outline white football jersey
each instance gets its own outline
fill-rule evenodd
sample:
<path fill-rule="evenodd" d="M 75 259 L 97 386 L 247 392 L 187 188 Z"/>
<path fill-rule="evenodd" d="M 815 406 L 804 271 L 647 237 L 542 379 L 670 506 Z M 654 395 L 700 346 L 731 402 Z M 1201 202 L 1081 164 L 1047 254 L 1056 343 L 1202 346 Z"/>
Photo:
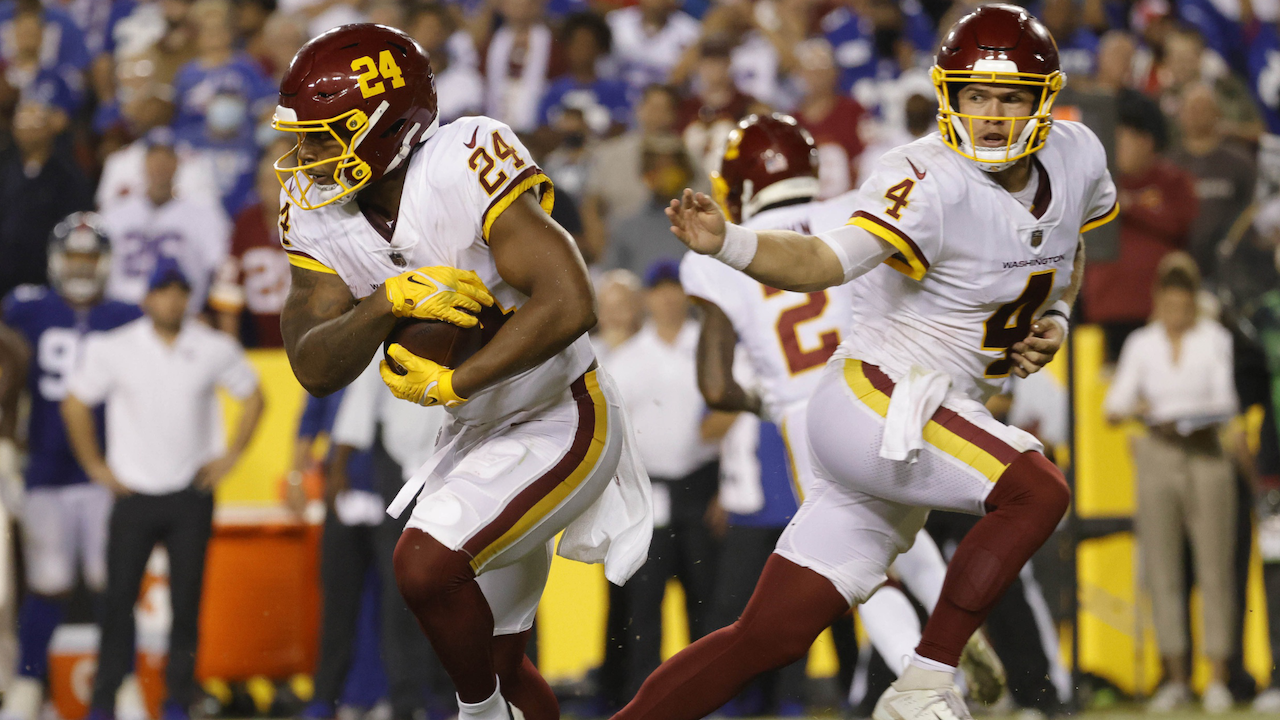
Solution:
<path fill-rule="evenodd" d="M 495 298 L 497 311 L 505 315 L 518 310 L 529 298 L 506 283 L 498 272 L 486 238 L 495 219 L 526 190 L 540 191 L 543 208 L 549 211 L 553 198 L 552 185 L 508 126 L 485 116 L 464 118 L 444 126 L 411 155 L 394 232 L 386 239 L 363 214 L 357 202 L 337 203 L 309 211 L 293 208 L 286 194 L 281 195 L 280 236 L 291 263 L 305 269 L 338 274 L 358 299 L 378 291 L 384 281 L 411 268 L 444 266 L 475 271 Z M 537 366 L 479 392 L 462 405 L 449 409 L 456 419 L 467 424 L 487 423 L 552 402 L 595 361 L 589 340 L 585 334 L 558 354 Z"/>
<path fill-rule="evenodd" d="M 110 298 L 136 304 L 146 295 L 149 280 L 159 257 L 163 255 L 176 260 L 193 288 L 187 314 L 198 314 L 204 307 L 214 275 L 226 260 L 230 247 L 231 224 L 215 195 L 177 197 L 157 207 L 143 194 L 135 194 L 114 203 L 101 211 L 102 222 L 111 244 L 112 258 L 106 293 Z"/>
<path fill-rule="evenodd" d="M 1096 136 L 1081 123 L 1057 121 L 1044 148 L 1032 156 L 1039 187 L 1030 210 L 973 163 L 947 147 L 936 133 L 886 153 L 858 192 L 849 224 L 872 232 L 900 251 L 885 263 L 894 269 L 878 268 L 852 281 L 853 328 L 834 358 L 856 358 L 880 366 L 896 381 L 914 365 L 951 374 L 954 388 L 981 402 L 1001 390 L 1012 369 L 1006 349 L 1028 336 L 1031 323 L 1062 296 L 1069 283 L 1080 233 L 1114 219 L 1118 211 L 1115 187 L 1107 169 L 1105 151 Z"/>
<path fill-rule="evenodd" d="M 716 304 L 733 324 L 740 346 L 745 350 L 766 402 L 766 416 L 775 423 L 782 423 L 787 407 L 807 402 L 827 362 L 847 335 L 852 313 L 852 292 L 848 284 L 810 293 L 789 292 L 768 287 L 709 256 L 687 252 L 680 265 L 681 282 L 687 294 Z M 807 235 L 843 226 L 853 211 L 854 193 L 847 193 L 830 200 L 786 206 L 759 213 L 742 224 L 747 228 L 792 230 Z"/>

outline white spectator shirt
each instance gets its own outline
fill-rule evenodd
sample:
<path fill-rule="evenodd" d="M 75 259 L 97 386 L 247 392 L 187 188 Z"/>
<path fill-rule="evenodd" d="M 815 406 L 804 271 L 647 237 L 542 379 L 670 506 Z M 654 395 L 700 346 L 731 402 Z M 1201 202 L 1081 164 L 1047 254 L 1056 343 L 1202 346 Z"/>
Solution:
<path fill-rule="evenodd" d="M 144 317 L 111 331 L 88 336 L 84 356 L 69 380 L 68 393 L 89 406 L 105 403 L 106 461 L 118 480 L 133 492 L 154 495 L 176 492 L 189 487 L 201 467 L 225 453 L 225 439 L 217 389 L 222 388 L 238 399 L 248 398 L 258 386 L 258 377 L 235 338 L 195 321 L 186 321 L 172 345 L 163 342 L 149 318 Z"/>
<path fill-rule="evenodd" d="M 144 140 L 138 140 L 111 153 L 105 160 L 95 199 L 99 212 L 105 212 L 126 199 L 145 195 L 147 184 L 145 166 L 147 146 Z M 174 180 L 174 195 L 184 198 L 208 198 L 216 201 L 221 194 L 214 165 L 205 154 L 189 149 L 179 149 L 177 169 Z"/>
<path fill-rule="evenodd" d="M 486 60 L 485 105 L 487 114 L 510 125 L 516 132 L 530 132 L 538 127 L 538 106 L 546 87 L 552 52 L 553 40 L 552 32 L 547 26 L 540 24 L 529 28 L 524 50 L 517 58 L 515 46 L 516 34 L 508 25 L 500 28 L 489 43 Z"/>
<path fill-rule="evenodd" d="M 615 349 L 609 357 L 606 369 L 614 379 L 624 399 L 635 434 L 641 461 L 651 477 L 670 480 L 682 478 L 718 456 L 718 446 L 701 441 L 701 423 L 708 410 L 697 387 L 696 352 L 700 327 L 695 321 L 687 321 L 672 344 L 664 342 L 652 324 L 647 324 L 633 337 Z"/>
<path fill-rule="evenodd" d="M 112 247 L 111 269 L 106 292 L 110 298 L 136 304 L 145 296 L 151 274 L 159 257 L 163 255 L 176 260 L 192 286 L 188 315 L 195 315 L 203 308 L 215 273 L 222 267 L 229 254 L 231 225 L 217 197 L 179 197 L 157 207 L 143 194 L 128 197 L 102 211 L 102 220 Z"/>
<path fill-rule="evenodd" d="M 620 61 L 623 79 L 633 91 L 639 91 L 650 84 L 667 82 L 671 72 L 686 49 L 698 41 L 701 34 L 701 24 L 689 14 L 677 10 L 671 13 L 663 27 L 653 33 L 646 27 L 641 10 L 637 5 L 608 12 L 606 18 L 613 34 L 613 55 Z"/>
<path fill-rule="evenodd" d="M 1175 363 L 1172 344 L 1163 325 L 1153 322 L 1135 331 L 1126 339 L 1104 407 L 1108 415 L 1129 416 L 1135 414 L 1141 402 L 1148 407 L 1143 419 L 1150 425 L 1177 423 L 1179 432 L 1186 433 L 1227 420 L 1239 411 L 1233 373 L 1233 349 L 1231 334 L 1217 322 L 1201 318 L 1182 338 L 1179 356 Z"/>

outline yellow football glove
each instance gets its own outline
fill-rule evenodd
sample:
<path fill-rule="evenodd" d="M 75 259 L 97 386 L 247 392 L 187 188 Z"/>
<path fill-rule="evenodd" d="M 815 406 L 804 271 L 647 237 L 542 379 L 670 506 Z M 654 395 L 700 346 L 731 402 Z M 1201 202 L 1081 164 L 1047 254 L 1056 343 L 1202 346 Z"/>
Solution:
<path fill-rule="evenodd" d="M 407 271 L 385 282 L 386 294 L 392 305 L 392 312 L 396 317 L 441 320 L 466 328 L 476 325 L 481 306 L 491 306 L 495 301 L 476 272 L 441 266 L 436 266 Z"/>
<path fill-rule="evenodd" d="M 467 401 L 453 391 L 452 378 L 454 370 L 427 359 L 415 355 L 399 344 L 392 344 L 388 349 L 388 355 L 407 372 L 403 375 L 394 373 L 385 359 L 380 363 L 380 375 L 395 397 L 425 406 L 444 405 L 452 408 Z"/>

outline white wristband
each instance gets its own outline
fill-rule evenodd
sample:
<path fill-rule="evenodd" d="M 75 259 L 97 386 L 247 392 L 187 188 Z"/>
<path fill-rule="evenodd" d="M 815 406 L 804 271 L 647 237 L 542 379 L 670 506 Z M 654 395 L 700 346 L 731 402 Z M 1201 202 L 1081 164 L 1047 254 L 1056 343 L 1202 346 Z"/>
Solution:
<path fill-rule="evenodd" d="M 1051 305 L 1041 316 L 1039 320 L 1047 320 L 1053 322 L 1059 326 L 1063 333 L 1064 337 L 1069 333 L 1069 321 L 1071 313 L 1071 306 L 1064 301 L 1060 300 Z"/>
<path fill-rule="evenodd" d="M 732 223 L 726 223 L 726 233 L 724 241 L 720 250 L 711 257 L 740 271 L 745 270 L 756 254 L 758 243 L 758 237 L 756 232 Z"/>

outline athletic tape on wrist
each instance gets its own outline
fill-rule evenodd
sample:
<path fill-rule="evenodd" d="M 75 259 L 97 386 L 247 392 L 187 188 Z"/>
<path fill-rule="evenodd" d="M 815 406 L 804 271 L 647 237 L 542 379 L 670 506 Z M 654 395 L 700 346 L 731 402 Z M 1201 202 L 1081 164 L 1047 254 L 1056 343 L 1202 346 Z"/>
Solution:
<path fill-rule="evenodd" d="M 725 239 L 720 250 L 711 257 L 740 271 L 744 270 L 750 264 L 756 253 L 758 244 L 758 237 L 756 232 L 732 223 L 727 223 Z"/>

